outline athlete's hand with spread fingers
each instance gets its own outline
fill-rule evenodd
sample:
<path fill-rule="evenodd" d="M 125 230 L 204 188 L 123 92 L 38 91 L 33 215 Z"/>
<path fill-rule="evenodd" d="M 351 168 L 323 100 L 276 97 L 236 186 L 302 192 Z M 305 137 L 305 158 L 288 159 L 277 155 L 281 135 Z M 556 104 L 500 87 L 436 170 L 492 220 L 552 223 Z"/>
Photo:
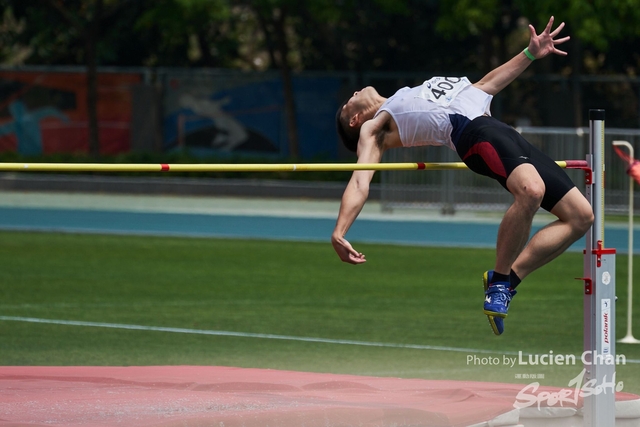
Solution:
<path fill-rule="evenodd" d="M 569 40 L 569 36 L 557 39 L 556 38 L 566 24 L 563 22 L 554 30 L 552 31 L 554 21 L 554 17 L 552 16 L 543 32 L 538 35 L 533 25 L 529 24 L 530 36 L 530 42 L 528 48 L 529 52 L 537 59 L 542 58 L 550 54 L 555 54 L 563 56 L 568 54 L 564 51 L 560 50 L 556 48 L 556 45 L 561 44 Z"/>
<path fill-rule="evenodd" d="M 365 255 L 355 250 L 352 246 L 344 237 L 340 237 L 332 236 L 331 241 L 334 249 L 342 261 L 352 264 L 360 264 L 366 262 Z"/>

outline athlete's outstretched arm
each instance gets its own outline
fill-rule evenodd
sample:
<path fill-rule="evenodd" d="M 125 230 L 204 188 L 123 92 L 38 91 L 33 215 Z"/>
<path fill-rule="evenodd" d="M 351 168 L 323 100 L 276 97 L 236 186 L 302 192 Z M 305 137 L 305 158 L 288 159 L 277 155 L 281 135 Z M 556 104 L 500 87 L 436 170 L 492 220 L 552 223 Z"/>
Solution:
<path fill-rule="evenodd" d="M 531 64 L 532 60 L 527 57 L 523 51 L 509 61 L 490 72 L 474 85 L 490 95 L 495 95 L 503 89 L 516 78 Z M 528 47 L 528 51 L 536 59 L 540 59 L 550 54 L 555 54 L 563 56 L 568 54 L 555 46 L 570 40 L 569 36 L 557 39 L 556 38 L 565 25 L 563 21 L 556 29 L 552 31 L 554 20 L 553 15 L 544 30 L 541 34 L 537 34 L 534 27 L 530 24 L 529 26 L 530 34 L 530 41 Z"/>
<path fill-rule="evenodd" d="M 334 249 L 342 261 L 354 264 L 366 263 L 365 255 L 355 250 L 345 237 L 347 232 L 361 211 L 369 195 L 369 187 L 375 171 L 354 171 L 343 195 L 337 221 L 331 239 Z M 363 125 L 360 132 L 360 139 L 358 145 L 358 163 L 379 163 L 382 157 L 382 151 L 376 142 L 375 130 L 376 126 L 376 120 L 370 120 Z"/>

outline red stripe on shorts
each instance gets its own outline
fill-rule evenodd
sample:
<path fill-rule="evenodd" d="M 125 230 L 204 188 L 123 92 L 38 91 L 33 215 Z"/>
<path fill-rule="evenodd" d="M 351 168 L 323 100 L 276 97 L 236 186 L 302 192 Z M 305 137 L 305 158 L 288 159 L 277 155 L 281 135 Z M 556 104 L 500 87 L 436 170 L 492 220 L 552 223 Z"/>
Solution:
<path fill-rule="evenodd" d="M 504 178 L 508 177 L 507 176 L 505 168 L 498 154 L 493 146 L 488 142 L 481 142 L 474 145 L 466 154 L 463 160 L 465 160 L 472 155 L 480 155 L 485 163 L 494 174 Z"/>

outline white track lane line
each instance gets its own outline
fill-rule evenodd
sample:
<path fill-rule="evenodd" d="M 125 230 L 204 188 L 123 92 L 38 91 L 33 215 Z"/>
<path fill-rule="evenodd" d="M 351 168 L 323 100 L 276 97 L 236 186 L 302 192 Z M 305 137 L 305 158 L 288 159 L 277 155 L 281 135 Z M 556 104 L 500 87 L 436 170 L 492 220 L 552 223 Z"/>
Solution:
<path fill-rule="evenodd" d="M 351 345 L 375 347 L 396 348 L 472 353 L 518 355 L 520 352 L 510 351 L 498 351 L 482 349 L 463 348 L 443 346 L 372 342 L 352 340 L 289 336 L 285 335 L 252 333 L 225 331 L 181 328 L 137 325 L 96 322 L 21 317 L 7 316 L 0 316 L 0 321 L 12 321 L 34 323 L 106 328 L 132 330 L 150 331 L 217 336 L 223 336 L 296 341 L 346 345 Z M 640 360 L 626 359 L 626 363 L 640 363 Z M 529 355 L 529 353 L 522 352 L 523 355 Z"/>
<path fill-rule="evenodd" d="M 284 335 L 238 332 L 229 331 L 209 330 L 139 325 L 81 321 L 8 316 L 0 316 L 0 321 L 11 321 L 76 326 L 110 328 L 117 329 L 150 331 L 218 336 L 283 340 L 306 342 L 377 347 L 398 348 L 460 352 L 468 352 L 494 354 L 510 354 L 517 355 L 517 352 L 503 352 L 490 350 L 441 346 L 374 342 L 321 338 L 292 336 Z"/>

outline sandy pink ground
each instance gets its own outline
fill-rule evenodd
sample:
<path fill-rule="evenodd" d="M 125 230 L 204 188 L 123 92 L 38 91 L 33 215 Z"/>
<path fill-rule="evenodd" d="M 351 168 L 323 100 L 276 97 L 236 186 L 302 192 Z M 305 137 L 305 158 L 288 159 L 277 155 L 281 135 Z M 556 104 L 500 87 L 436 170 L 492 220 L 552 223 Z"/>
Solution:
<path fill-rule="evenodd" d="M 148 367 L 0 367 L 0 426 L 189 426 L 246 427 L 411 426 L 468 426 L 481 423 L 514 411 L 514 403 L 522 385 L 477 382 L 387 378 L 224 367 L 182 366 L 152 366 Z M 639 396 L 618 392 L 617 401 L 637 401 Z M 491 425 L 514 425 L 513 420 Z M 544 387 L 547 392 L 559 389 Z"/>

